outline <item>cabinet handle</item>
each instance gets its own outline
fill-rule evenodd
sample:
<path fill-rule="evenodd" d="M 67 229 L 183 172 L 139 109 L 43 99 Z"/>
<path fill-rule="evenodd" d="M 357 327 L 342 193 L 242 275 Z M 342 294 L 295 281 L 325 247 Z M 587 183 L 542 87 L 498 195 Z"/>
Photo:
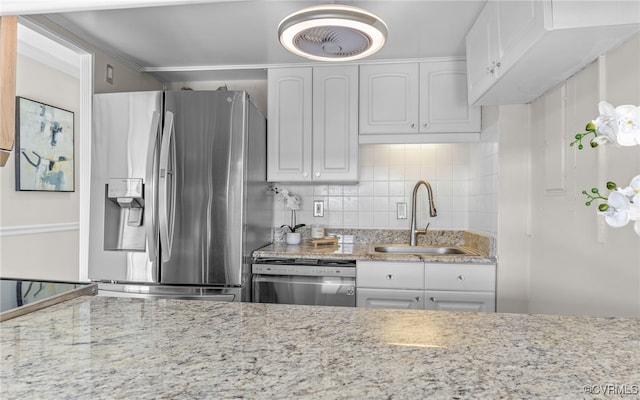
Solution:
<path fill-rule="evenodd" d="M 417 297 L 415 298 L 416 302 L 420 302 L 422 300 L 421 297 Z"/>
<path fill-rule="evenodd" d="M 304 178 L 308 177 L 308 173 L 307 172 L 303 172 L 302 175 Z"/>
<path fill-rule="evenodd" d="M 320 172 L 316 172 L 315 175 L 316 177 L 320 177 L 321 175 L 321 173 Z"/>
<path fill-rule="evenodd" d="M 391 274 L 387 275 L 386 278 L 387 280 L 391 280 L 394 279 L 394 276 Z"/>
<path fill-rule="evenodd" d="M 430 299 L 430 301 L 435 303 L 436 301 L 435 297 L 430 297 L 429 301 Z"/>
<path fill-rule="evenodd" d="M 424 128 L 428 128 L 429 127 L 429 123 L 424 123 L 423 126 Z"/>
<path fill-rule="evenodd" d="M 464 275 L 458 275 L 457 279 L 459 280 L 457 281 L 463 281 L 465 279 Z"/>
<path fill-rule="evenodd" d="M 414 124 L 413 122 L 411 125 L 411 128 L 415 128 L 416 126 L 415 122 Z"/>
<path fill-rule="evenodd" d="M 501 63 L 499 62 L 494 61 L 491 66 L 487 68 L 487 72 L 491 74 L 494 74 L 496 71 L 496 69 L 501 67 Z"/>

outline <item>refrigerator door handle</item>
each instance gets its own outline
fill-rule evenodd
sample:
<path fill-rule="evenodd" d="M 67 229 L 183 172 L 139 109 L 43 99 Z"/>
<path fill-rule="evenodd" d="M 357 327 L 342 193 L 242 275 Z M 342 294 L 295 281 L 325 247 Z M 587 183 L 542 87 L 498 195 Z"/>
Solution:
<path fill-rule="evenodd" d="M 176 194 L 175 185 L 175 171 L 174 171 L 176 156 L 175 142 L 172 135 L 175 133 L 173 113 L 168 110 L 165 115 L 165 121 L 160 152 L 159 175 L 159 189 L 158 193 L 159 199 L 159 223 L 162 262 L 170 261 L 172 248 L 175 213 L 175 198 Z"/>
<path fill-rule="evenodd" d="M 155 155 L 156 153 L 160 135 L 160 114 L 154 111 L 152 116 L 151 129 L 149 137 L 148 150 L 147 152 L 148 156 L 145 175 L 145 209 L 146 219 L 145 223 L 147 240 L 147 250 L 151 260 L 153 267 L 151 271 L 152 277 L 152 281 L 157 282 L 158 278 L 158 272 L 157 264 L 159 251 L 158 247 L 157 208 L 157 186 L 158 182 L 155 170 L 157 159 Z"/>

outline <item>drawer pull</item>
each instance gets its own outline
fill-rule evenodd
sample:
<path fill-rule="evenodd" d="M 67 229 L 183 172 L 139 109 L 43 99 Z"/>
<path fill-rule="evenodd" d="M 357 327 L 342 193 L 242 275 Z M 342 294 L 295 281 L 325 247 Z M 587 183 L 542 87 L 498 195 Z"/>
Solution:
<path fill-rule="evenodd" d="M 434 303 L 436 302 L 436 301 L 435 297 L 430 297 L 430 301 Z"/>
<path fill-rule="evenodd" d="M 460 281 L 464 281 L 465 278 L 464 275 L 458 275 L 457 280 Z"/>
<path fill-rule="evenodd" d="M 388 274 L 386 277 L 387 280 L 391 280 L 395 278 L 394 277 L 392 274 Z"/>
<path fill-rule="evenodd" d="M 421 297 L 417 297 L 415 298 L 416 302 L 420 302 L 422 300 Z"/>

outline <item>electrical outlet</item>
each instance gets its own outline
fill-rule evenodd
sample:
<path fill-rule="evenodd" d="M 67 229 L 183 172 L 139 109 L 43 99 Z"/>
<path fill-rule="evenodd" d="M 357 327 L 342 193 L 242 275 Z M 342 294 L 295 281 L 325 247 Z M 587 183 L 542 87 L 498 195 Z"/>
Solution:
<path fill-rule="evenodd" d="M 324 201 L 320 200 L 314 200 L 314 209 L 313 216 L 316 217 L 323 217 L 324 215 Z"/>
<path fill-rule="evenodd" d="M 397 210 L 397 219 L 407 219 L 407 203 L 405 202 L 398 202 L 397 204 L 396 202 Z"/>

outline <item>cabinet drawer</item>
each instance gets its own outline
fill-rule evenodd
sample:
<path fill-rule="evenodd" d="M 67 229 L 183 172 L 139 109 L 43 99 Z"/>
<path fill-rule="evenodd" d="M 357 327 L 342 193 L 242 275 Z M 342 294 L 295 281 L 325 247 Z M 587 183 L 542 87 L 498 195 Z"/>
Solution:
<path fill-rule="evenodd" d="M 422 262 L 389 262 L 359 261 L 357 264 L 357 287 L 366 287 L 390 289 L 423 289 L 424 279 L 424 267 Z"/>
<path fill-rule="evenodd" d="M 495 265 L 463 264 L 465 265 L 453 264 L 425 264 L 425 288 L 437 290 L 455 290 L 478 291 L 495 291 Z"/>
<path fill-rule="evenodd" d="M 452 311 L 494 312 L 495 312 L 495 294 L 492 292 L 463 292 L 441 291 L 430 291 L 428 290 L 424 292 L 424 299 L 425 309 L 431 310 Z"/>
<path fill-rule="evenodd" d="M 356 289 L 357 307 L 377 308 L 400 309 L 424 309 L 424 295 L 422 290 L 379 289 Z"/>

